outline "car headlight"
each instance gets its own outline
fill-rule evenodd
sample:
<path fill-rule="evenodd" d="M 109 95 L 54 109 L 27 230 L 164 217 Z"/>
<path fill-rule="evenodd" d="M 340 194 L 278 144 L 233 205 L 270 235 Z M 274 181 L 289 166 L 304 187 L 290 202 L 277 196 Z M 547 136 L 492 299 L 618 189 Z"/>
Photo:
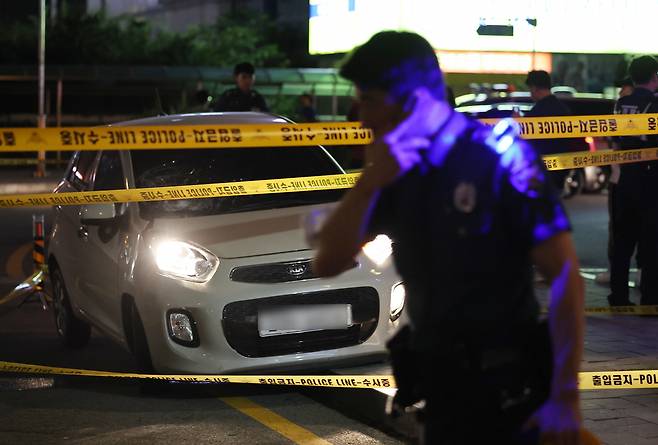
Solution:
<path fill-rule="evenodd" d="M 405 305 L 406 291 L 403 283 L 399 283 L 393 286 L 391 293 L 390 306 L 390 319 L 393 321 L 397 320 L 400 316 Z"/>
<path fill-rule="evenodd" d="M 373 240 L 365 244 L 362 249 L 365 255 L 372 261 L 379 266 L 383 265 L 393 252 L 391 239 L 385 235 L 381 234 L 376 236 Z"/>
<path fill-rule="evenodd" d="M 159 240 L 155 239 L 153 243 L 152 248 L 156 265 L 161 275 L 169 277 L 193 282 L 202 283 L 209 281 L 215 273 L 219 263 L 219 259 L 212 253 L 204 249 L 186 242 L 171 240 Z"/>

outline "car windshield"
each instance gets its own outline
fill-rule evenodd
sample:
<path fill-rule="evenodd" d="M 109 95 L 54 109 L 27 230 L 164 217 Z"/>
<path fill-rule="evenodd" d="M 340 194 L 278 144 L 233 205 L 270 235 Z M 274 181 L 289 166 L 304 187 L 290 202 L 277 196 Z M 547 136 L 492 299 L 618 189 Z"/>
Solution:
<path fill-rule="evenodd" d="M 142 188 L 258 180 L 323 175 L 341 174 L 343 172 L 333 159 L 322 147 L 295 147 L 167 150 L 135 150 L 131 152 L 136 187 Z M 298 192 L 214 198 L 145 202 L 140 203 L 140 212 L 145 219 L 210 215 L 323 203 L 336 201 L 342 196 L 344 190 Z"/>

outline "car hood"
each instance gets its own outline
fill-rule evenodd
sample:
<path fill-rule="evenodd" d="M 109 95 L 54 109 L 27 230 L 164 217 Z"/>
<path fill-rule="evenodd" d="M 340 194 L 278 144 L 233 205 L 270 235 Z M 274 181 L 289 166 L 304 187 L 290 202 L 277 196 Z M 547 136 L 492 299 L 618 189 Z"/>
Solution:
<path fill-rule="evenodd" d="M 151 232 L 155 237 L 191 242 L 211 251 L 220 258 L 235 258 L 296 251 L 311 250 L 305 239 L 305 231 L 303 225 L 304 217 L 312 211 L 330 210 L 335 204 L 326 204 L 303 206 L 198 217 L 157 219 L 153 223 Z"/>

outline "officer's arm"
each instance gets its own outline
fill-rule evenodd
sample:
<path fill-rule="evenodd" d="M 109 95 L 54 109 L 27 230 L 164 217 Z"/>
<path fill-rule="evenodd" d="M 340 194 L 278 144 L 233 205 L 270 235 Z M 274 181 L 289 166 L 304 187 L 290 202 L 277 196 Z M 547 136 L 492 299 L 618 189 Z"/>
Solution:
<path fill-rule="evenodd" d="M 579 264 L 571 237 L 570 232 L 560 232 L 535 247 L 531 253 L 533 261 L 542 275 L 548 279 L 551 284 L 551 300 L 549 308 L 549 320 L 554 356 L 553 380 L 551 387 L 551 401 L 573 405 L 577 411 L 578 397 L 578 373 L 582 354 L 584 330 L 584 286 L 579 273 Z"/>
<path fill-rule="evenodd" d="M 346 270 L 367 239 L 368 224 L 379 194 L 379 189 L 371 187 L 364 181 L 360 180 L 344 197 L 336 209 L 324 224 L 318 239 L 318 250 L 312 266 L 314 273 L 319 276 L 334 276 Z"/>

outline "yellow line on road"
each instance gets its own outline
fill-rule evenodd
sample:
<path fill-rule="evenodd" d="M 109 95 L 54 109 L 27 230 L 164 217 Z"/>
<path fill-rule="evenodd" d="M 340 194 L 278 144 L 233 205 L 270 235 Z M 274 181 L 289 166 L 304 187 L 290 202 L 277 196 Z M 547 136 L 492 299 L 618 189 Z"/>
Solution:
<path fill-rule="evenodd" d="M 7 277 L 18 280 L 23 280 L 25 277 L 25 273 L 23 269 L 23 259 L 27 256 L 29 252 L 32 248 L 33 243 L 29 242 L 21 246 L 13 252 L 9 257 L 6 264 Z"/>
<path fill-rule="evenodd" d="M 245 398 L 239 397 L 227 397 L 219 399 L 225 403 L 269 428 L 287 438 L 296 444 L 303 445 L 331 445 L 331 443 L 325 440 L 306 429 L 300 426 L 295 424 L 270 410 L 259 405 Z"/>

